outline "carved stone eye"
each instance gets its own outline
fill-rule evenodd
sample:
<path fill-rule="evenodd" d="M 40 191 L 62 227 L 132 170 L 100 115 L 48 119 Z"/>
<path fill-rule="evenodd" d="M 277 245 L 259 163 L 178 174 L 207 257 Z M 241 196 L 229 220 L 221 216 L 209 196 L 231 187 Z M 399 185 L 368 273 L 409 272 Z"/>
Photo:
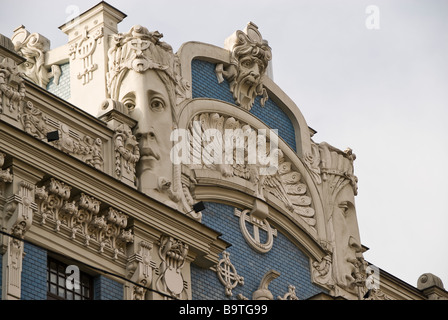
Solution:
<path fill-rule="evenodd" d="M 134 100 L 130 99 L 127 99 L 123 101 L 124 106 L 128 109 L 129 112 L 132 112 L 135 108 L 135 104 Z"/>
<path fill-rule="evenodd" d="M 348 213 L 349 203 L 346 201 L 339 203 L 338 207 L 343 211 L 344 216 L 346 216 Z"/>
<path fill-rule="evenodd" d="M 164 111 L 165 107 L 165 103 L 160 99 L 159 98 L 155 98 L 151 100 L 151 102 L 150 107 L 153 112 L 160 112 Z"/>
<path fill-rule="evenodd" d="M 246 68 L 250 68 L 253 67 L 254 63 L 251 59 L 247 59 L 247 60 L 242 61 L 241 65 Z"/>

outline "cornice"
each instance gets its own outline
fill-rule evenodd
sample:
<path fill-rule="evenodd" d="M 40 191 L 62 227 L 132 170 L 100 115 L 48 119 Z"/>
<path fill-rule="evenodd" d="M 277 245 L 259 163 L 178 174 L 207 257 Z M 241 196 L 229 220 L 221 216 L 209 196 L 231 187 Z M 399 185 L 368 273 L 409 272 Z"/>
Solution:
<path fill-rule="evenodd" d="M 219 239 L 220 233 L 213 230 L 178 211 L 171 208 L 124 184 L 112 177 L 90 166 L 75 158 L 56 149 L 50 145 L 44 143 L 0 120 L 0 149 L 11 157 L 16 158 L 31 165 L 38 170 L 45 172 L 48 176 L 59 180 L 94 197 L 101 202 L 110 204 L 118 210 L 141 222 L 145 225 L 150 226 L 162 234 L 173 236 L 189 245 L 192 251 L 196 253 L 200 260 L 202 265 L 214 265 L 218 260 L 218 255 L 213 253 L 221 252 L 230 245 L 221 239 Z"/>

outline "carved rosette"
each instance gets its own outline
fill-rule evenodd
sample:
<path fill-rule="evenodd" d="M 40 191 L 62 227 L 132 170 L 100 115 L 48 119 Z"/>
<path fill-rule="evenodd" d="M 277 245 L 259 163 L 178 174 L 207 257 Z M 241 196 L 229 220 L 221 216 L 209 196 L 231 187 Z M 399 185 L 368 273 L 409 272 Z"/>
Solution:
<path fill-rule="evenodd" d="M 187 299 L 187 284 L 184 280 L 182 273 L 182 270 L 186 262 L 189 246 L 183 242 L 166 235 L 162 235 L 160 239 L 159 256 L 161 260 L 161 263 L 159 267 L 159 276 L 156 282 L 156 286 L 157 290 L 178 299 Z"/>
<path fill-rule="evenodd" d="M 25 74 L 27 78 L 45 89 L 48 83 L 53 76 L 55 84 L 59 84 L 59 78 L 61 74 L 61 68 L 57 65 L 53 65 L 48 68 L 45 66 L 45 55 L 50 49 L 50 41 L 42 35 L 35 33 L 30 34 L 23 25 L 15 30 L 12 39 L 16 50 L 18 54 L 26 58 L 26 62 L 20 65 L 19 66 L 19 70 Z"/>
<path fill-rule="evenodd" d="M 36 198 L 39 208 L 37 215 L 40 225 L 51 229 L 55 232 L 109 257 L 116 260 L 120 257 L 124 258 L 126 245 L 128 243 L 133 242 L 133 236 L 130 230 L 126 230 L 128 216 L 109 206 L 106 210 L 101 210 L 101 203 L 93 197 L 82 193 L 74 197 L 71 194 L 71 187 L 66 185 L 62 182 L 51 178 L 44 186 L 36 189 Z"/>
<path fill-rule="evenodd" d="M 103 170 L 104 163 L 103 152 L 103 144 L 101 138 L 93 138 L 87 135 L 84 135 L 71 129 L 67 125 L 59 123 L 59 121 L 52 119 L 45 114 L 30 101 L 23 105 L 23 110 L 20 112 L 19 117 L 20 122 L 24 131 L 36 138 L 40 140 L 46 139 L 47 134 L 48 132 L 57 131 L 59 132 L 59 141 L 48 142 L 56 148 L 81 160 L 93 167 L 100 170 Z"/>

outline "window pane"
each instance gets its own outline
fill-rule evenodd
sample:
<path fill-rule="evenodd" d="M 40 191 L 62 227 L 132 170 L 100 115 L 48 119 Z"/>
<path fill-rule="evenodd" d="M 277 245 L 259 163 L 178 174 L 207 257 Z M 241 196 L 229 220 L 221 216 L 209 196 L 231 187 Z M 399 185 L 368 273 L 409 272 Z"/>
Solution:
<path fill-rule="evenodd" d="M 62 265 L 58 265 L 58 271 L 60 275 L 64 275 L 65 277 L 65 267 Z"/>
<path fill-rule="evenodd" d="M 82 295 L 86 297 L 89 297 L 90 296 L 90 292 L 89 288 L 83 286 L 83 291 Z"/>
<path fill-rule="evenodd" d="M 60 287 L 58 289 L 58 296 L 63 297 L 61 298 L 65 298 L 65 289 Z"/>
<path fill-rule="evenodd" d="M 47 265 L 47 288 L 48 294 L 47 299 L 58 299 L 57 296 L 61 299 L 72 300 L 88 300 L 92 299 L 92 286 L 93 282 L 91 276 L 83 272 L 80 272 L 80 279 L 70 278 L 72 286 L 67 286 L 66 280 L 67 276 L 65 272 L 67 265 L 49 257 Z"/>

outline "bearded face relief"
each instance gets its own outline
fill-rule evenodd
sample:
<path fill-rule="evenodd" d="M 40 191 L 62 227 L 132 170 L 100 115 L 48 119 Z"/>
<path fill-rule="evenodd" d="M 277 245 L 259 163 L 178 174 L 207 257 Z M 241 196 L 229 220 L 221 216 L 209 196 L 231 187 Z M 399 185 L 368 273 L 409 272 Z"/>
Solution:
<path fill-rule="evenodd" d="M 272 57 L 270 48 L 266 40 L 263 40 L 257 26 L 250 22 L 244 30 L 245 31 L 238 30 L 226 40 L 225 46 L 231 53 L 231 64 L 225 67 L 221 64 L 217 65 L 216 70 L 219 82 L 223 82 L 223 77 L 229 81 L 230 86 L 230 90 L 233 94 L 236 104 L 247 110 L 251 109 L 257 96 L 262 96 L 261 105 L 263 106 L 268 98 L 266 90 L 263 85 L 263 80 L 268 64 Z"/>

